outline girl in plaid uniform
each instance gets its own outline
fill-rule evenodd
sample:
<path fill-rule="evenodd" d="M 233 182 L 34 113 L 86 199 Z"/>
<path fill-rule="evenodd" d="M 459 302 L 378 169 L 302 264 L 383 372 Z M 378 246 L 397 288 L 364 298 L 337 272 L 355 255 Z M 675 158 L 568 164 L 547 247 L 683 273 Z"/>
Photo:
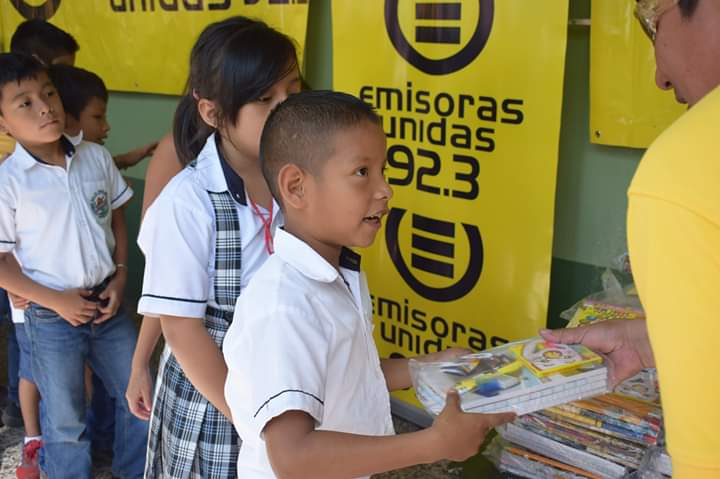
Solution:
<path fill-rule="evenodd" d="M 221 351 L 222 341 L 233 316 L 235 302 L 252 275 L 272 252 L 272 233 L 282 220 L 262 175 L 258 159 L 260 134 L 270 110 L 301 87 L 293 41 L 261 22 L 235 17 L 207 26 L 192 50 L 187 92 L 177 108 L 173 131 L 178 156 L 190 164 L 172 179 L 146 213 L 138 240 L 147 260 L 139 312 L 146 316 L 143 330 L 152 330 L 159 320 L 167 345 L 162 357 L 153 406 L 147 456 L 146 478 L 236 478 L 236 460 L 241 442 L 232 426 L 223 391 L 227 370 Z M 151 333 L 139 341 L 136 357 L 147 357 L 159 334 Z"/>

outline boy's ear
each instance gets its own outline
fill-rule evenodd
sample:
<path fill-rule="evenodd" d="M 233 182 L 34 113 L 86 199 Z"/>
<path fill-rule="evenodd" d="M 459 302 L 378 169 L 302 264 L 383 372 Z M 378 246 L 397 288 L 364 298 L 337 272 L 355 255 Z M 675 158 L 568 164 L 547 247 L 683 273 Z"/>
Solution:
<path fill-rule="evenodd" d="M 218 125 L 217 115 L 218 111 L 216 104 L 212 101 L 205 98 L 202 98 L 198 100 L 197 108 L 200 115 L 204 122 L 211 126 L 213 128 L 217 129 Z"/>
<path fill-rule="evenodd" d="M 304 208 L 307 203 L 305 193 L 305 184 L 308 179 L 307 175 L 298 165 L 292 164 L 287 164 L 279 170 L 277 181 L 278 183 L 278 191 L 281 197 L 283 205 L 287 208 L 300 209 Z"/>

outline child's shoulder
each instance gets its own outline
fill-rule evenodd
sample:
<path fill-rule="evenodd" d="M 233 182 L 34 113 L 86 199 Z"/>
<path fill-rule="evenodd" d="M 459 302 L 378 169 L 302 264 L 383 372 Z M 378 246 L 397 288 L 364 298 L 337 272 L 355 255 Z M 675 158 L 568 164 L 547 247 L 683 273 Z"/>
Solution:
<path fill-rule="evenodd" d="M 161 192 L 156 201 L 175 203 L 182 203 L 199 206 L 198 199 L 205 203 L 208 196 L 207 192 L 199 178 L 198 173 L 193 166 L 188 165 L 175 175 L 166 185 Z"/>
<path fill-rule="evenodd" d="M 0 160 L 0 171 L 7 174 L 8 173 L 12 170 L 13 166 L 10 166 L 12 162 L 12 159 L 14 155 L 11 153 L 5 157 L 1 159 Z"/>
<path fill-rule="evenodd" d="M 24 159 L 17 153 L 11 153 L 2 161 L 0 161 L 0 176 L 5 180 L 9 180 L 20 177 L 26 169 L 23 161 Z M 9 181 L 1 181 L 0 185 L 7 186 L 9 185 Z"/>
<path fill-rule="evenodd" d="M 4 198 L 7 192 L 11 186 L 11 184 L 15 175 L 15 168 L 13 164 L 12 155 L 10 155 L 1 162 L 0 163 L 0 178 L 3 178 L 3 181 L 0 181 L 0 195 Z"/>
<path fill-rule="evenodd" d="M 151 205 L 146 214 L 146 220 L 165 222 L 166 221 L 179 221 L 182 217 L 197 222 L 197 226 L 211 223 L 213 219 L 212 206 L 207 192 L 198 181 L 191 167 L 186 167 L 171 179 Z"/>
<path fill-rule="evenodd" d="M 76 155 L 90 156 L 100 158 L 104 158 L 111 157 L 111 155 L 107 149 L 102 145 L 96 143 L 82 140 L 78 143 L 73 145 Z"/>
<path fill-rule="evenodd" d="M 278 254 L 274 254 L 256 271 L 249 283 L 238 299 L 238 304 L 242 303 L 244 307 L 259 312 L 265 311 L 274 315 L 279 311 L 291 311 L 308 313 L 317 308 L 320 303 L 317 299 L 321 292 L 316 284 L 287 262 Z"/>

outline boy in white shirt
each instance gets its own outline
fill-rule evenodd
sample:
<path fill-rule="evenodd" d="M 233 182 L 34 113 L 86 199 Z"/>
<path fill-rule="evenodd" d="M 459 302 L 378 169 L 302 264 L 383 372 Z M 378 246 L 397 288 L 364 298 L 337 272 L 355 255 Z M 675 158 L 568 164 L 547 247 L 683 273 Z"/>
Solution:
<path fill-rule="evenodd" d="M 90 445 L 86 428 L 84 365 L 88 362 L 116 400 L 117 425 L 113 473 L 125 478 L 142 476 L 144 462 L 144 441 L 148 425 L 131 415 L 123 398 L 128 381 L 136 334 L 134 324 L 120 306 L 126 279 L 127 236 L 122 207 L 132 195 L 104 147 L 86 142 L 74 145 L 63 135 L 64 115 L 62 104 L 44 66 L 29 55 L 0 53 L 0 130 L 18 141 L 14 153 L 0 165 L 0 269 L 0 287 L 31 302 L 25 313 L 25 327 L 32 354 L 32 373 L 44 403 L 42 427 L 48 477 L 90 478 Z"/>
<path fill-rule="evenodd" d="M 319 478 L 362 477 L 393 469 L 445 459 L 463 460 L 476 453 L 488 429 L 513 419 L 513 414 L 482 415 L 462 413 L 456 393 L 448 396 L 448 405 L 429 430 L 394 436 L 388 391 L 411 387 L 407 359 L 379 359 L 372 335 L 371 306 L 366 281 L 359 268 L 359 256 L 345 247 L 367 247 L 374 241 L 392 193 L 384 177 L 386 144 L 379 117 L 363 101 L 343 93 L 313 91 L 292 95 L 272 112 L 264 128 L 260 148 L 263 173 L 286 218 L 285 228 L 277 231 L 274 243 L 275 254 L 261 267 L 239 299 L 223 348 L 228 370 L 225 393 L 235 425 L 243 442 L 238 461 L 239 478 Z M 433 354 L 432 360 L 459 354 L 457 350 Z"/>

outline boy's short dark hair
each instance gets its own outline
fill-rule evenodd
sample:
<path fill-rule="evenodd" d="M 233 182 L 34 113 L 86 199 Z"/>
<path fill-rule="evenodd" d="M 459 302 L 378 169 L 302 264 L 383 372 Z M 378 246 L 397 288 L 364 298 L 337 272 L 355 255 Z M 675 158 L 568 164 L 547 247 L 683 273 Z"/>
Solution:
<path fill-rule="evenodd" d="M 682 13 L 685 18 L 690 18 L 693 14 L 696 9 L 698 4 L 698 0 L 679 0 L 678 5 Z"/>
<path fill-rule="evenodd" d="M 275 199 L 282 205 L 277 185 L 277 176 L 281 168 L 287 164 L 296 164 L 304 170 L 313 173 L 320 171 L 331 152 L 333 136 L 338 132 L 366 122 L 381 126 L 381 120 L 371 106 L 354 96 L 345 93 L 321 90 L 312 90 L 290 95 L 287 99 L 273 110 L 266 121 L 261 137 L 259 153 L 263 174 Z"/>
<path fill-rule="evenodd" d="M 47 72 L 47 68 L 35 58 L 27 55 L 12 53 L 2 53 L 0 56 L 0 102 L 2 99 L 2 91 L 5 85 L 12 82 L 19 83 L 24 80 L 37 78 L 39 74 Z M 0 111 L 1 116 L 3 111 Z"/>
<path fill-rule="evenodd" d="M 59 64 L 50 66 L 49 70 L 49 75 L 59 94 L 66 114 L 71 115 L 74 119 L 79 119 L 80 115 L 90 102 L 92 98 L 97 98 L 107 103 L 108 99 L 108 93 L 105 85 L 102 79 L 96 74 L 78 67 Z"/>
<path fill-rule="evenodd" d="M 76 53 L 79 49 L 79 45 L 72 35 L 46 21 L 37 19 L 32 19 L 24 22 L 19 25 L 11 38 L 10 47 L 11 52 L 20 53 L 37 57 L 42 62 L 48 65 L 52 64 L 54 59 L 60 56 Z"/>

